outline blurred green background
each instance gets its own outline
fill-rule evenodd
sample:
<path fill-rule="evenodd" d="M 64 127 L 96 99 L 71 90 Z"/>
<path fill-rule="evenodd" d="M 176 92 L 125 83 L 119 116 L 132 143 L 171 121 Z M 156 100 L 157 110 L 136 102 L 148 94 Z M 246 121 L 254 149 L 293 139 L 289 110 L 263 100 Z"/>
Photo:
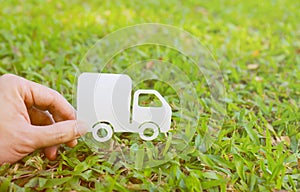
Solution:
<path fill-rule="evenodd" d="M 154 22 L 177 26 L 191 33 L 210 49 L 223 72 L 227 94 L 226 102 L 228 113 L 222 130 L 214 146 L 204 154 L 199 148 L 199 136 L 198 131 L 190 145 L 190 150 L 185 154 L 180 155 L 170 162 L 155 168 L 138 171 L 126 166 L 116 167 L 98 158 L 82 142 L 74 149 L 63 147 L 57 160 L 50 163 L 39 151 L 12 165 L 4 165 L 0 167 L 0 191 L 12 190 L 21 191 L 41 190 L 54 191 L 85 191 L 89 190 L 104 191 L 124 191 L 128 190 L 165 191 L 294 191 L 300 190 L 300 160 L 299 151 L 300 135 L 299 131 L 300 81 L 300 1 L 294 0 L 239 1 L 227 0 L 198 1 L 194 0 L 180 1 L 171 0 L 167 1 L 100 1 L 92 0 L 56 1 L 52 0 L 34 1 L 0 0 L 0 74 L 13 73 L 45 85 L 57 90 L 72 102 L 72 92 L 75 79 L 74 73 L 87 50 L 100 38 L 120 28 L 136 24 Z M 151 49 L 145 52 L 151 54 Z"/>

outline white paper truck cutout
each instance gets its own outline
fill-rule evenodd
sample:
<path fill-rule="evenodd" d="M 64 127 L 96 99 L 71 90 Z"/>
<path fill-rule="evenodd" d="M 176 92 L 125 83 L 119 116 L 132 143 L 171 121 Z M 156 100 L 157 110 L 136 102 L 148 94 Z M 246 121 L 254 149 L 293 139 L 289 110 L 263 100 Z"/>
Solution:
<path fill-rule="evenodd" d="M 108 141 L 112 136 L 114 132 L 137 132 L 143 140 L 152 140 L 156 138 L 160 132 L 166 132 L 170 130 L 172 112 L 171 108 L 165 99 L 155 90 L 138 90 L 134 93 L 132 105 L 132 109 L 130 110 L 132 86 L 132 80 L 128 75 L 120 74 L 88 73 L 82 73 L 79 77 L 77 91 L 77 113 L 78 119 L 87 122 L 90 128 L 89 132 L 92 132 L 94 139 L 100 142 Z M 153 94 L 161 103 L 161 107 L 145 107 L 139 105 L 139 96 L 142 94 Z M 143 134 L 146 129 L 152 130 L 152 135 L 150 136 Z M 102 137 L 98 134 L 101 129 L 106 130 L 106 135 Z"/>

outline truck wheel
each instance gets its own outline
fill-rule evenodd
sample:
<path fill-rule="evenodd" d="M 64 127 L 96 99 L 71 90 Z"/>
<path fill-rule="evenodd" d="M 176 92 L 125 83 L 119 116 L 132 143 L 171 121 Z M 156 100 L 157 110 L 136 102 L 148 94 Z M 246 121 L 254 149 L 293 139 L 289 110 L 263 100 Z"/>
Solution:
<path fill-rule="evenodd" d="M 107 141 L 112 137 L 113 131 L 110 125 L 108 124 L 103 123 L 99 123 L 93 128 L 92 129 L 92 134 L 95 140 L 99 141 L 100 142 L 105 142 Z M 104 136 L 100 135 L 104 132 L 102 131 L 106 131 L 106 136 L 104 133 Z"/>
<path fill-rule="evenodd" d="M 140 137 L 144 140 L 149 141 L 154 139 L 158 136 L 159 132 L 158 126 L 156 124 L 149 122 L 145 122 L 147 123 L 143 123 L 139 128 L 139 133 Z M 154 133 L 150 136 L 144 134 L 146 133 L 144 133 L 147 129 L 152 131 Z"/>

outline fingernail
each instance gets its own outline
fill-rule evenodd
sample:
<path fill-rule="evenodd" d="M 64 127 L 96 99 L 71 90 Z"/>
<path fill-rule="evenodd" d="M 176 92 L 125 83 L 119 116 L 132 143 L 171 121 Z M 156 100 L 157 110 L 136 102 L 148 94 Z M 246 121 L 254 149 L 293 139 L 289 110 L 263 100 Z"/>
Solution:
<path fill-rule="evenodd" d="M 77 121 L 76 130 L 77 134 L 76 132 L 76 137 L 79 137 L 83 135 L 87 132 L 88 132 L 88 126 L 85 122 L 81 121 Z"/>

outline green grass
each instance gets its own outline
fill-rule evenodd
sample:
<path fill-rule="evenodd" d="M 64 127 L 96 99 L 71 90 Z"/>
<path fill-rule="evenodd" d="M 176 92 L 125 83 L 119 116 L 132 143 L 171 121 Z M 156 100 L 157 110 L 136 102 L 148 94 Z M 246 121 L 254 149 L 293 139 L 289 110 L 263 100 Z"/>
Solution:
<path fill-rule="evenodd" d="M 223 126 L 216 140 L 211 148 L 204 152 L 201 144 L 203 129 L 210 114 L 209 109 L 204 111 L 195 135 L 186 150 L 170 161 L 157 167 L 141 170 L 137 170 L 128 165 L 113 164 L 96 155 L 82 142 L 73 149 L 62 147 L 57 161 L 48 161 L 39 151 L 12 165 L 1 165 L 0 170 L 0 191 L 29 191 L 33 190 L 61 191 L 85 191 L 90 189 L 100 191 L 124 191 L 128 190 L 169 191 L 296 191 L 300 189 L 300 125 L 299 121 L 300 117 L 300 1 L 278 1 L 210 1 L 135 1 L 131 3 L 126 1 L 56 1 L 52 0 L 38 1 L 8 1 L 0 0 L 0 74 L 13 73 L 58 90 L 73 104 L 73 86 L 76 80 L 74 75 L 82 58 L 89 48 L 100 38 L 122 27 L 147 22 L 156 22 L 173 25 L 186 30 L 195 36 L 210 49 L 221 69 L 225 80 L 227 112 Z M 182 69 L 188 70 L 188 62 L 168 49 L 162 49 L 158 55 L 156 49 L 143 46 L 137 51 L 129 50 L 112 61 L 128 65 L 133 57 L 140 59 L 162 57 L 166 60 L 181 65 Z M 209 94 L 204 81 L 198 80 L 197 91 L 201 93 L 200 103 L 204 105 Z M 191 75 L 190 79 L 197 81 L 200 77 Z M 157 89 L 166 90 L 158 82 Z M 109 71 L 117 71 L 120 69 L 112 67 Z M 170 99 L 176 104 L 176 97 Z"/>

